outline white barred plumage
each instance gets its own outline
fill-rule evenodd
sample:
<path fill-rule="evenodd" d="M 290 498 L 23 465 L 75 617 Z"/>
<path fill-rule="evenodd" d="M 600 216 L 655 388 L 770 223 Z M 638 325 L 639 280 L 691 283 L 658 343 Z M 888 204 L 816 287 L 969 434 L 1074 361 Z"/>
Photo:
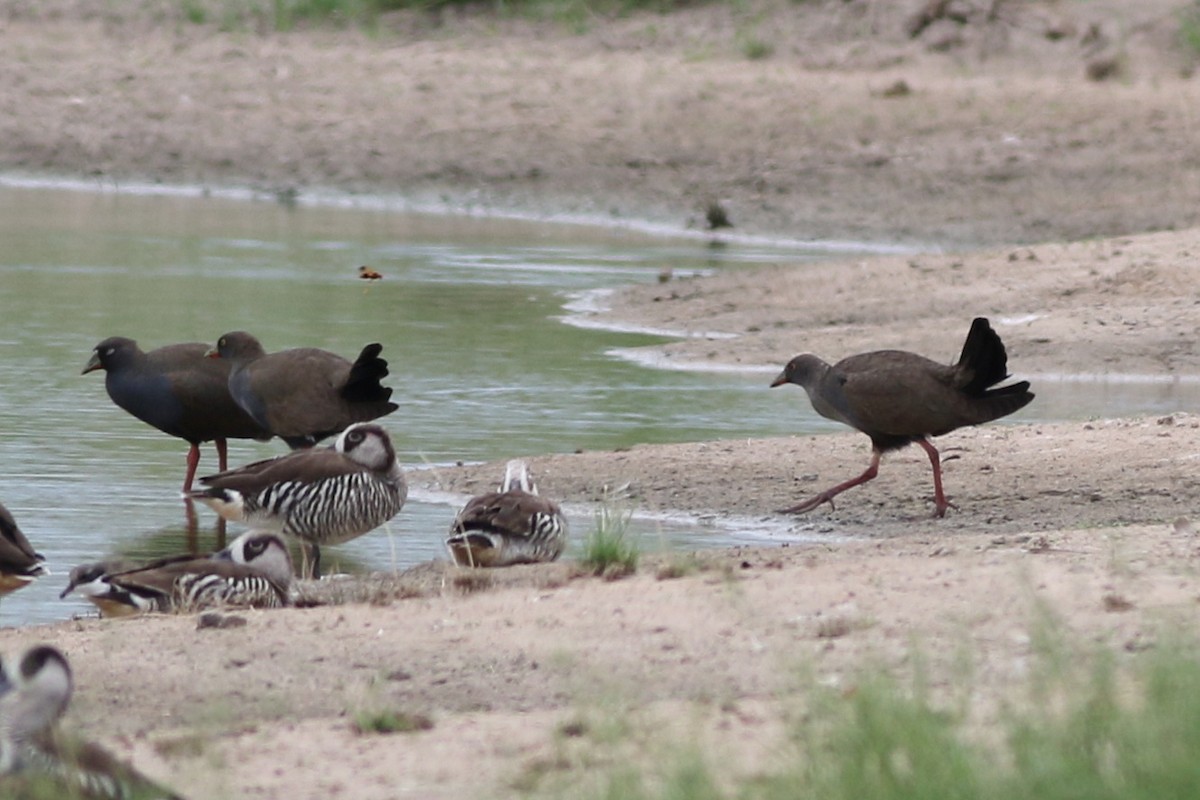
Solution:
<path fill-rule="evenodd" d="M 293 566 L 285 542 L 275 533 L 247 532 L 221 551 L 210 556 L 180 556 L 163 559 L 138 567 L 111 567 L 104 562 L 76 567 L 62 597 L 74 590 L 97 606 L 104 616 L 124 616 L 151 611 L 188 613 L 216 607 L 243 607 L 268 608 L 288 605 Z"/>
<path fill-rule="evenodd" d="M 279 586 L 264 575 L 250 575 L 231 577 L 207 572 L 182 575 L 175 583 L 174 591 L 170 598 L 164 597 L 155 598 L 155 610 L 181 612 L 185 613 L 218 607 L 240 607 L 273 608 L 286 606 L 288 602 L 286 588 Z"/>
<path fill-rule="evenodd" d="M 511 459 L 506 465 L 505 478 L 498 491 L 472 498 L 455 518 L 446 544 L 452 558 L 457 564 L 465 566 L 495 567 L 515 564 L 552 561 L 558 558 L 565 547 L 568 534 L 567 522 L 558 505 L 538 495 L 525 462 Z"/>
<path fill-rule="evenodd" d="M 73 680 L 69 664 L 61 652 L 47 644 L 28 648 L 19 658 L 0 659 L 0 792 L 5 797 L 52 797 L 89 798 L 93 800 L 181 800 L 173 792 L 155 784 L 97 745 L 68 737 L 56 730 L 54 724 L 66 710 L 73 690 Z"/>
<path fill-rule="evenodd" d="M 313 552 L 313 576 L 319 576 L 320 545 L 343 543 L 385 523 L 400 511 L 407 496 L 407 486 L 388 433 L 375 423 L 358 423 L 341 432 L 333 447 L 299 451 L 200 479 L 208 488 L 192 492 L 189 496 L 205 503 L 227 519 L 242 522 L 253 528 L 276 530 L 309 544 Z"/>
<path fill-rule="evenodd" d="M 268 354 L 256 337 L 243 330 L 223 334 L 208 355 L 230 363 L 227 388 L 234 402 L 261 426 L 282 439 L 292 448 L 307 448 L 355 423 L 369 421 L 394 412 L 399 407 L 389 400 L 393 390 L 382 385 L 380 380 L 388 375 L 388 362 L 381 357 L 382 344 L 367 344 L 353 363 L 335 353 L 311 347 L 289 349 Z"/>

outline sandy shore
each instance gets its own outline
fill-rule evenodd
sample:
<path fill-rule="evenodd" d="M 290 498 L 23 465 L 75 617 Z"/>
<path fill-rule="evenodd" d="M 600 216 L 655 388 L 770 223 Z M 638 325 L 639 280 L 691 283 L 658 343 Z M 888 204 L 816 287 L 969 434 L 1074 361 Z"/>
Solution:
<path fill-rule="evenodd" d="M 997 15 L 937 21 L 915 38 L 907 33 L 919 0 L 794 3 L 775 0 L 608 20 L 595 18 L 582 35 L 553 24 L 460 11 L 388 16 L 375 36 L 351 30 L 264 34 L 261 19 L 232 20 L 229 32 L 187 23 L 177 4 L 151 0 L 132 6 L 58 0 L 0 3 L 0 34 L 9 78 L 0 89 L 0 166 L 116 183 L 132 180 L 233 183 L 302 194 L 313 187 L 396 192 L 420 202 L 483 210 L 520 208 L 549 215 L 585 213 L 613 219 L 648 218 L 678 227 L 703 225 L 707 205 L 721 202 L 738 230 L 798 237 L 968 245 L 1069 239 L 1192 226 L 1200 203 L 1194 118 L 1200 86 L 1189 77 L 1196 57 L 1178 45 L 1178 2 L 1059 4 L 1006 3 Z M 1107 60 L 1116 65 L 1108 80 L 1088 80 L 1088 66 Z M 747 58 L 748 41 L 770 48 L 769 58 Z M 212 16 L 231 4 L 212 1 Z"/>
<path fill-rule="evenodd" d="M 914 38 L 905 29 L 919 3 L 788 3 L 598 21 L 581 36 L 550 24 L 467 15 L 387 17 L 384 33 L 225 31 L 64 1 L 39 4 L 0 2 L 0 43 L 9 77 L 0 87 L 0 169 L 119 182 L 133 179 L 251 185 L 269 192 L 318 188 L 399 193 L 417 203 L 596 214 L 702 227 L 706 205 L 719 201 L 741 232 L 935 245 L 906 255 L 749 271 L 622 289 L 602 318 L 730 338 L 684 337 L 655 354 L 674 363 L 768 368 L 805 349 L 832 358 L 886 346 L 952 358 L 973 315 L 990 316 L 1008 347 L 1011 370 L 1024 378 L 1089 374 L 1195 381 L 1200 189 L 1194 114 L 1200 100 L 1189 54 L 1173 44 L 1173 3 L 1005 4 L 998 19 L 938 20 Z M 469 580 L 440 564 L 373 590 L 374 602 L 246 615 L 247 627 L 198 631 L 194 617 L 79 622 L 0 631 L 0 650 L 44 640 L 64 648 L 76 669 L 77 695 L 66 723 L 191 797 L 385 798 L 500 797 L 547 791 L 605 773 L 617 758 L 575 722 L 621 716 L 650 741 L 694 739 L 712 754 L 734 746 L 746 774 L 771 760 L 788 707 L 802 702 L 798 671 L 847 687 L 865 662 L 907 675 L 919 640 L 936 687 L 967 653 L 984 699 L 998 697 L 1026 674 L 1034 607 L 1045 601 L 1072 635 L 1132 659 L 1173 623 L 1197 624 L 1196 456 L 1200 417 L 1179 413 L 1067 423 L 993 425 L 944 436 L 947 492 L 959 508 L 931 521 L 929 465 L 918 449 L 888 456 L 878 480 L 791 524 L 830 543 L 649 557 L 635 576 L 609 583 L 560 564 Z M 865 466 L 868 440 L 853 432 L 831 436 L 694 443 L 531 458 L 544 492 L 567 502 L 596 502 L 605 486 L 626 484 L 637 507 L 753 521 Z M 429 715 L 433 728 L 412 734 L 356 735 L 355 712 L 385 709 Z M 421 487 L 472 493 L 495 481 L 496 464 L 414 476 Z M 767 59 L 745 57 L 748 35 L 774 48 Z"/>

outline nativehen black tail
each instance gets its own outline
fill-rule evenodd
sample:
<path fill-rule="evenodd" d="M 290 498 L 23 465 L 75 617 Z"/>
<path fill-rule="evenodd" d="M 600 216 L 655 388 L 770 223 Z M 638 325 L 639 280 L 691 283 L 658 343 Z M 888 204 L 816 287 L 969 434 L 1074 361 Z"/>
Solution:
<path fill-rule="evenodd" d="M 995 419 L 1013 413 L 1031 402 L 1034 397 L 1027 380 L 993 389 L 989 388 L 1008 378 L 1006 349 L 986 318 L 980 317 L 974 319 L 961 353 L 957 368 L 966 380 L 960 387 L 963 392 L 980 400 L 981 410 L 986 407 L 987 419 Z"/>
<path fill-rule="evenodd" d="M 976 396 L 983 395 L 987 389 L 1008 377 L 1006 350 L 998 335 L 994 332 L 986 318 L 976 317 L 973 322 L 965 342 L 957 365 L 960 372 L 971 377 L 960 388 L 967 394 Z"/>
<path fill-rule="evenodd" d="M 341 391 L 341 395 L 353 408 L 353 413 L 358 421 L 366 421 L 387 415 L 398 409 L 398 404 L 388 401 L 392 394 L 392 389 L 381 385 L 380 380 L 389 374 L 387 361 L 379 356 L 383 346 L 377 342 L 364 347 L 359 356 L 352 366 L 346 382 Z"/>
<path fill-rule="evenodd" d="M 392 389 L 381 385 L 380 380 L 389 374 L 387 361 L 379 356 L 383 346 L 377 342 L 364 347 L 359 356 L 352 366 L 346 382 L 341 391 L 342 397 L 349 402 L 358 403 L 387 403 L 392 393 Z"/>

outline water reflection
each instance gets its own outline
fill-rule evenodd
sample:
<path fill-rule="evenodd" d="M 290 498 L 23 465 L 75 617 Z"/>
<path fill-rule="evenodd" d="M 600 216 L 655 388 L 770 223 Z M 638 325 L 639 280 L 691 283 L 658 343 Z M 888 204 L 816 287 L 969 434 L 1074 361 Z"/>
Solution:
<path fill-rule="evenodd" d="M 89 610 L 85 603 L 56 598 L 72 565 L 114 554 L 138 558 L 217 549 L 242 530 L 182 500 L 178 488 L 187 446 L 142 424 L 110 403 L 99 376 L 78 374 L 94 344 L 111 335 L 130 335 L 146 349 L 178 341 L 212 341 L 228 330 L 255 332 L 269 350 L 312 345 L 353 357 L 366 342 L 383 342 L 400 411 L 385 419 L 407 468 L 580 449 L 603 450 L 643 443 L 769 436 L 835 430 L 793 393 L 766 391 L 765 376 L 779 365 L 762 365 L 762 371 L 711 373 L 661 369 L 636 361 L 637 346 L 662 340 L 648 332 L 624 332 L 563 325 L 563 306 L 616 284 L 655 280 L 663 268 L 680 275 L 777 262 L 794 263 L 827 253 L 746 242 L 711 250 L 700 240 L 642 236 L 629 231 L 337 208 L 286 208 L 270 203 L 0 188 L 0 497 L 57 574 L 5 599 L 0 624 L 58 619 Z M 441 542 L 457 509 L 444 496 L 415 496 L 388 528 L 328 550 L 331 569 L 398 569 L 443 555 Z M 1039 400 L 1017 416 L 1026 420 L 1168 412 L 1200 401 L 1200 384 L 1117 384 L 1034 378 Z M 752 534 L 782 536 L 776 528 L 734 532 L 662 518 L 635 522 L 650 548 L 716 546 Z M 228 448 L 231 466 L 280 454 L 282 444 L 233 441 Z M 576 534 L 593 524 L 589 509 L 567 509 Z M 356 277 L 364 263 L 385 276 L 369 285 Z M 199 475 L 216 470 L 212 447 L 204 447 Z"/>
<path fill-rule="evenodd" d="M 177 488 L 187 446 L 148 427 L 112 405 L 98 375 L 78 375 L 94 344 L 111 335 L 129 335 L 147 349 L 178 341 L 213 341 L 227 330 L 250 329 L 271 349 L 308 345 L 352 356 L 368 341 L 382 342 L 400 411 L 386 419 L 406 466 L 498 459 L 519 455 L 779 431 L 758 429 L 775 401 L 747 380 L 644 370 L 604 355 L 610 348 L 658 341 L 652 336 L 570 328 L 556 319 L 569 296 L 614 284 L 656 279 L 660 268 L 694 275 L 737 264 L 804 257 L 794 249 L 747 246 L 712 252 L 699 241 L 663 239 L 580 227 L 228 201 L 0 188 L 0 313 L 0 495 L 58 575 L 11 597 L 0 611 L 0 621 L 56 619 L 88 608 L 56 599 L 70 566 L 114 554 L 143 558 L 220 547 L 226 534 L 213 513 L 184 503 Z M 456 508 L 416 496 L 389 529 L 329 550 L 347 569 L 398 568 L 442 555 L 442 541 Z M 653 541 L 728 541 L 727 533 L 656 519 L 641 526 Z M 281 453 L 280 443 L 230 442 L 231 466 Z M 385 275 L 369 285 L 356 277 L 364 263 Z M 216 471 L 212 447 L 203 448 L 200 474 Z M 585 510 L 573 523 L 579 531 L 592 524 Z M 767 401 L 747 414 L 747 395 Z"/>
<path fill-rule="evenodd" d="M 182 501 L 185 516 L 184 529 L 184 546 L 178 551 L 196 554 L 223 549 L 228 544 L 227 537 L 227 521 L 222 517 L 216 517 L 211 534 L 211 544 L 201 544 L 200 518 L 197 509 L 197 504 L 191 498 L 185 497 Z M 175 543 L 176 539 L 165 542 L 162 549 L 163 553 L 170 552 L 171 547 L 178 547 Z M 153 550 L 160 550 L 156 546 Z"/>

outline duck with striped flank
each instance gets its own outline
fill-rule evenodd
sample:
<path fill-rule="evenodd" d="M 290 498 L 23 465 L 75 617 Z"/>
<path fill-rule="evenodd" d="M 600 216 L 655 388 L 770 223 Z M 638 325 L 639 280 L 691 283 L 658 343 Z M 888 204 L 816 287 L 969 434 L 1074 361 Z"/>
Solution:
<path fill-rule="evenodd" d="M 72 571 L 70 582 L 61 594 L 64 598 L 73 591 L 90 601 L 107 617 L 127 616 L 151 611 L 190 613 L 216 607 L 272 608 L 288 605 L 293 572 L 291 557 L 283 540 L 278 534 L 251 531 L 241 536 L 223 550 L 208 556 L 177 556 L 160 559 L 140 567 L 112 570 L 109 561 L 79 566 Z"/>
<path fill-rule="evenodd" d="M 199 479 L 207 488 L 193 491 L 189 496 L 206 504 L 227 520 L 241 522 L 253 528 L 276 530 L 308 544 L 312 552 L 312 577 L 319 577 L 320 547 L 345 542 L 380 526 L 399 513 L 407 497 L 407 485 L 388 432 L 375 423 L 358 423 L 343 430 L 332 447 L 302 450 Z"/>
<path fill-rule="evenodd" d="M 82 373 L 104 370 L 106 391 L 115 404 L 133 416 L 167 434 L 187 441 L 190 445 L 183 491 L 190 490 L 200 457 L 200 442 L 214 441 L 220 470 L 227 469 L 227 438 L 269 440 L 272 435 L 237 405 L 229 392 L 230 363 L 206 358 L 209 347 L 200 342 L 174 344 L 143 352 L 135 340 L 124 337 L 110 337 L 97 344 Z"/>
<path fill-rule="evenodd" d="M 354 423 L 370 421 L 394 412 L 399 406 L 389 400 L 393 391 L 379 382 L 388 375 L 387 361 L 380 356 L 383 347 L 377 343 L 366 345 L 353 363 L 335 353 L 315 348 L 295 348 L 268 354 L 256 337 L 242 330 L 224 334 L 208 352 L 209 357 L 225 361 L 230 365 L 228 389 L 235 402 L 259 424 L 281 438 L 293 449 L 312 447 L 323 439 L 339 433 Z"/>
<path fill-rule="evenodd" d="M 20 657 L 0 659 L 0 796 L 8 798 L 79 798 L 83 800 L 182 800 L 177 794 L 156 784 L 97 745 L 65 735 L 55 725 L 68 706 L 73 690 L 72 672 L 65 656 L 54 647 L 38 645 L 25 651 Z"/>
<path fill-rule="evenodd" d="M 550 562 L 560 557 L 567 541 L 568 529 L 566 518 L 557 504 L 539 495 L 524 461 L 511 459 L 506 465 L 505 477 L 498 491 L 475 497 L 468 502 L 454 520 L 446 545 L 454 562 L 464 566 L 497 567 L 521 563 Z"/>
<path fill-rule="evenodd" d="M 10 512 L 0 503 L 0 596 L 10 593 L 26 586 L 39 576 L 47 573 L 42 564 L 45 558 L 36 552 L 20 529 Z"/>

